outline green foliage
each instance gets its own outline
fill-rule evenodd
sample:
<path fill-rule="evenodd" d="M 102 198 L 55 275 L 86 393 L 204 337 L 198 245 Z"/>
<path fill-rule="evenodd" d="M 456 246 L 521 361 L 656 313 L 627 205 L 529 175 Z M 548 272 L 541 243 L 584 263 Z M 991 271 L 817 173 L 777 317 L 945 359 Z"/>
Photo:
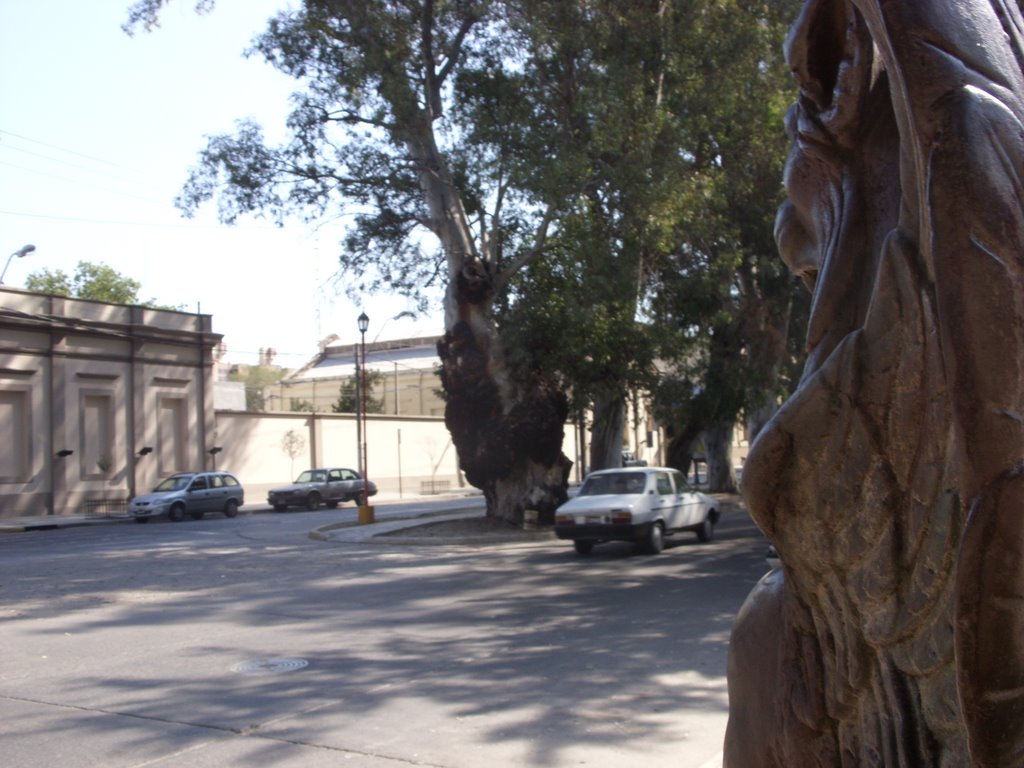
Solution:
<path fill-rule="evenodd" d="M 287 373 L 286 369 L 261 365 L 243 367 L 230 373 L 229 380 L 245 382 L 246 409 L 250 411 L 266 411 L 267 388 L 280 381 Z"/>
<path fill-rule="evenodd" d="M 577 191 L 561 210 L 545 256 L 517 278 L 501 308 L 502 332 L 516 367 L 535 366 L 554 373 L 571 393 L 577 412 L 606 395 L 636 389 L 654 392 L 662 422 L 680 427 L 728 422 L 785 392 L 800 355 L 806 299 L 777 256 L 772 232 L 787 144 L 781 125 L 793 90 L 781 53 L 785 32 L 800 2 L 753 3 L 724 0 L 712 3 L 608 3 L 582 7 L 560 3 L 530 3 L 537 26 L 529 52 L 537 86 L 560 89 L 563 114 L 531 119 L 575 126 L 575 131 L 554 131 L 545 152 L 558 156 L 564 174 L 575 174 Z"/>
<path fill-rule="evenodd" d="M 31 273 L 26 280 L 26 289 L 34 292 L 128 305 L 138 305 L 162 309 L 177 309 L 173 307 L 158 306 L 153 300 L 140 302 L 137 295 L 142 285 L 137 281 L 123 275 L 107 265 L 79 261 L 72 277 L 61 269 L 54 270 L 44 269 Z"/>
<path fill-rule="evenodd" d="M 358 381 L 356 375 L 352 375 L 340 387 L 339 398 L 331 407 L 333 413 L 359 413 L 358 392 Z M 366 400 L 366 413 L 384 413 L 384 397 L 375 398 L 372 394 L 376 387 L 384 384 L 385 378 L 383 372 L 368 370 L 366 374 L 368 393 Z"/>
<path fill-rule="evenodd" d="M 682 244 L 653 271 L 649 315 L 660 328 L 660 358 L 671 363 L 671 372 L 658 387 L 656 402 L 661 417 L 679 428 L 735 422 L 737 415 L 777 401 L 791 386 L 801 353 L 807 298 L 778 258 L 773 238 L 773 220 L 782 194 L 780 182 L 788 144 L 781 127 L 794 90 L 781 53 L 784 36 L 801 3 L 794 0 L 773 3 L 717 2 L 706 6 L 686 39 L 692 65 L 688 70 L 699 75 L 699 81 L 679 69 L 678 87 L 665 88 L 677 114 L 686 111 L 692 169 L 680 186 L 679 229 Z"/>
<path fill-rule="evenodd" d="M 469 266 L 493 288 L 502 344 L 519 387 L 542 373 L 571 393 L 576 410 L 637 387 L 655 391 L 660 414 L 670 423 L 721 422 L 778 397 L 791 383 L 806 302 L 776 256 L 772 233 L 786 148 L 782 118 L 794 92 L 780 51 L 801 0 L 605 0 L 591 4 L 552 0 L 307 0 L 275 16 L 250 50 L 302 84 L 288 121 L 289 139 L 269 147 L 259 126 L 242 120 L 233 134 L 211 137 L 177 202 L 186 213 L 213 199 L 224 222 L 246 214 L 319 220 L 347 215 L 348 228 L 339 262 L 351 294 L 385 291 L 423 299 L 427 289 L 463 278 Z M 165 0 L 138 0 L 128 24 L 150 28 Z M 472 232 L 457 238 L 445 224 L 464 217 Z"/>

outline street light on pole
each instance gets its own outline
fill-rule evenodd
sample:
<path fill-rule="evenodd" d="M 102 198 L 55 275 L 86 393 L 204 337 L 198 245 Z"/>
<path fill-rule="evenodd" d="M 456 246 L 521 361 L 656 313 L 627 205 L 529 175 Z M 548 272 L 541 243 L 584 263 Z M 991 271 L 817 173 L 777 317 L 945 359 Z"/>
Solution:
<path fill-rule="evenodd" d="M 27 244 L 15 251 L 9 256 L 2 273 L 0 273 L 0 285 L 3 285 L 3 279 L 10 264 L 11 260 L 15 257 L 21 258 L 34 251 L 37 248 L 32 244 Z"/>
<path fill-rule="evenodd" d="M 362 504 L 359 510 L 359 523 L 372 523 L 374 519 L 374 510 L 369 504 L 368 487 L 369 489 L 368 468 L 367 437 L 367 396 L 366 349 L 365 336 L 369 326 L 369 317 L 363 311 L 357 319 L 358 328 L 361 335 L 361 370 L 359 374 L 359 387 L 360 393 L 358 406 L 362 440 L 360 455 L 361 472 L 363 480 Z"/>

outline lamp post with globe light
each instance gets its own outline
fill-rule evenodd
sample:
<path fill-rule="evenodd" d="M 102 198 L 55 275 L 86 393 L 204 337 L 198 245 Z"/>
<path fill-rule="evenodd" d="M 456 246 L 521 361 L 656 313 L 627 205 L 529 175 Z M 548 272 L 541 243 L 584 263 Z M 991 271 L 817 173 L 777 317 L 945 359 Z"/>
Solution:
<path fill-rule="evenodd" d="M 366 372 L 366 351 L 365 336 L 369 326 L 369 317 L 363 311 L 357 319 L 358 328 L 361 335 L 361 363 L 358 382 L 359 386 L 358 418 L 362 440 L 360 448 L 360 471 L 363 481 L 362 503 L 359 508 L 359 523 L 364 524 L 374 522 L 374 510 L 369 504 L 369 493 L 367 438 L 367 386 L 368 382 Z"/>
<path fill-rule="evenodd" d="M 27 244 L 15 251 L 9 256 L 2 273 L 0 273 L 0 285 L 3 285 L 3 279 L 10 264 L 11 260 L 15 257 L 21 258 L 34 251 L 37 248 L 31 244 Z"/>

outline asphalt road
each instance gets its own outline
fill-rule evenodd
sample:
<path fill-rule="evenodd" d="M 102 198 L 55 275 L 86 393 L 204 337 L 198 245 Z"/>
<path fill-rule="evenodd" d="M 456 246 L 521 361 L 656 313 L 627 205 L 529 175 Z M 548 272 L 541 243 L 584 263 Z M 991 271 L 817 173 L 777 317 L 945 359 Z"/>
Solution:
<path fill-rule="evenodd" d="M 765 568 L 763 539 L 742 511 L 726 512 L 710 544 L 699 544 L 688 534 L 657 557 L 636 554 L 628 545 L 610 544 L 581 559 L 566 542 L 414 546 L 392 537 L 353 543 L 310 539 L 310 530 L 355 513 L 345 509 L 165 523 L 107 525 L 0 535 L 0 763 L 7 768 L 278 766 L 283 768 L 437 766 L 456 768 L 546 766 L 710 768 L 719 764 L 726 717 L 725 666 L 729 631 L 735 611 Z"/>

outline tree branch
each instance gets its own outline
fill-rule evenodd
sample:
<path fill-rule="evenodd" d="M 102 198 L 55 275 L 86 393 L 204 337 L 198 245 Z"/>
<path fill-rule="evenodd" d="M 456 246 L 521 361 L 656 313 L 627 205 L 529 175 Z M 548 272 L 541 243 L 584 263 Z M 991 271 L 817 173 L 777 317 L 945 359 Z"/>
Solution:
<path fill-rule="evenodd" d="M 495 291 L 506 284 L 517 272 L 542 254 L 545 249 L 548 231 L 556 211 L 556 207 L 552 203 L 546 210 L 542 220 L 535 231 L 533 246 L 517 258 L 506 268 L 499 271 L 495 276 L 494 281 Z"/>
<path fill-rule="evenodd" d="M 437 75 L 438 83 L 441 84 L 445 81 L 456 63 L 461 53 L 462 45 L 471 28 L 480 20 L 479 16 L 471 13 L 463 21 L 449 49 L 446 54 L 446 62 Z"/>

